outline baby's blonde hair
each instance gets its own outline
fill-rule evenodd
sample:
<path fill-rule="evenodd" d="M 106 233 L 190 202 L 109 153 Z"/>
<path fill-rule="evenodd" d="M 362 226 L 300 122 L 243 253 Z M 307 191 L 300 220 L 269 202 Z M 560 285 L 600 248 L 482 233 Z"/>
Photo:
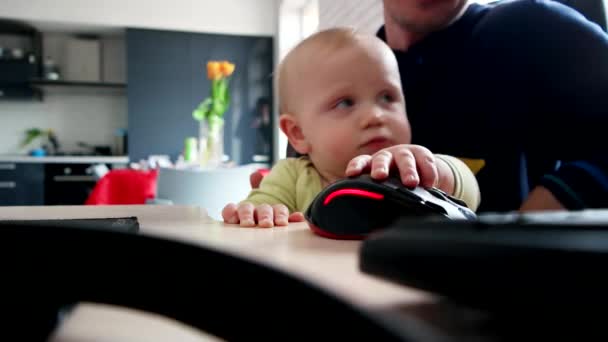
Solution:
<path fill-rule="evenodd" d="M 289 52 L 278 65 L 274 73 L 274 85 L 278 99 L 279 114 L 292 113 L 292 110 L 289 104 L 287 92 L 291 84 L 290 77 L 293 72 L 299 65 L 297 61 L 299 56 L 313 48 L 314 53 L 320 55 L 329 53 L 333 53 L 340 49 L 358 42 L 361 36 L 355 29 L 343 27 L 329 29 L 318 32 L 310 36 L 299 43 L 292 49 Z M 310 59 L 304 63 L 312 62 Z"/>

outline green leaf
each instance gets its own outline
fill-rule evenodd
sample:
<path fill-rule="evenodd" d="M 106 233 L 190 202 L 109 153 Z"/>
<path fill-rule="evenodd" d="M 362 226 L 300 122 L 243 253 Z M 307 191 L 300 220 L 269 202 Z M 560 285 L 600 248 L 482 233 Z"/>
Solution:
<path fill-rule="evenodd" d="M 210 107 L 212 103 L 212 98 L 208 98 L 199 104 L 199 105 L 193 112 L 192 114 L 194 119 L 199 121 L 205 118 L 209 115 Z"/>
<path fill-rule="evenodd" d="M 25 132 L 26 136 L 21 144 L 21 147 L 24 147 L 28 145 L 32 142 L 39 137 L 46 135 L 46 132 L 42 130 L 37 128 L 32 128 L 34 129 L 29 129 Z"/>
<path fill-rule="evenodd" d="M 194 119 L 200 121 L 204 119 L 205 117 L 205 112 L 200 109 L 201 108 L 198 108 L 193 111 L 192 115 Z"/>
<path fill-rule="evenodd" d="M 223 116 L 226 110 L 226 104 L 222 101 L 214 101 L 213 104 L 211 112 L 216 116 L 220 117 Z"/>
<path fill-rule="evenodd" d="M 204 101 L 199 104 L 199 108 L 205 112 L 206 112 L 210 109 L 209 108 L 213 101 L 214 100 L 210 98 L 206 98 Z"/>
<path fill-rule="evenodd" d="M 229 80 L 228 78 L 222 78 L 218 79 L 211 80 L 211 91 L 210 97 L 203 101 L 195 111 L 193 111 L 193 117 L 199 121 L 203 119 L 210 120 L 214 120 L 219 119 L 223 121 L 222 118 L 227 110 L 229 105 L 230 97 L 228 84 Z"/>

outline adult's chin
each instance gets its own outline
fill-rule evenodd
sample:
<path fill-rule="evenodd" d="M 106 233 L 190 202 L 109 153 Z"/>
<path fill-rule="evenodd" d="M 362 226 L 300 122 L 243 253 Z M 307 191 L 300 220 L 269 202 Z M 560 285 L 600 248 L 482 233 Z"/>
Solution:
<path fill-rule="evenodd" d="M 419 33 L 428 33 L 436 31 L 448 25 L 458 14 L 466 2 L 462 0 L 410 0 L 399 2 L 388 8 L 390 16 L 403 28 L 409 31 Z"/>

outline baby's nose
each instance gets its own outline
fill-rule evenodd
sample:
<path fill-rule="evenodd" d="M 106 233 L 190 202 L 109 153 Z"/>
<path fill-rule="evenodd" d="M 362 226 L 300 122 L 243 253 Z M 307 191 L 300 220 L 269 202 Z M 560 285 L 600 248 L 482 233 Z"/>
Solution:
<path fill-rule="evenodd" d="M 372 106 L 367 108 L 363 114 L 363 117 L 361 121 L 363 128 L 378 126 L 384 124 L 384 118 L 385 114 L 383 110 L 377 106 Z"/>

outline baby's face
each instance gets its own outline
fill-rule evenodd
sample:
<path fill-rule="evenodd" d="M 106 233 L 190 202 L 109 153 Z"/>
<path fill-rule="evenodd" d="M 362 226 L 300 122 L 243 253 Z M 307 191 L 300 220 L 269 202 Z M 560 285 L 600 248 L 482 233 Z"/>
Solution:
<path fill-rule="evenodd" d="M 298 80 L 298 94 L 292 93 L 299 123 L 310 149 L 308 154 L 317 168 L 338 177 L 343 177 L 346 166 L 351 159 L 362 154 L 372 154 L 381 149 L 397 144 L 410 143 L 411 139 L 410 127 L 405 112 L 405 103 L 397 63 L 391 50 L 379 40 L 371 38 L 327 54 L 320 50 L 318 54 L 311 54 L 306 67 L 302 68 Z"/>

